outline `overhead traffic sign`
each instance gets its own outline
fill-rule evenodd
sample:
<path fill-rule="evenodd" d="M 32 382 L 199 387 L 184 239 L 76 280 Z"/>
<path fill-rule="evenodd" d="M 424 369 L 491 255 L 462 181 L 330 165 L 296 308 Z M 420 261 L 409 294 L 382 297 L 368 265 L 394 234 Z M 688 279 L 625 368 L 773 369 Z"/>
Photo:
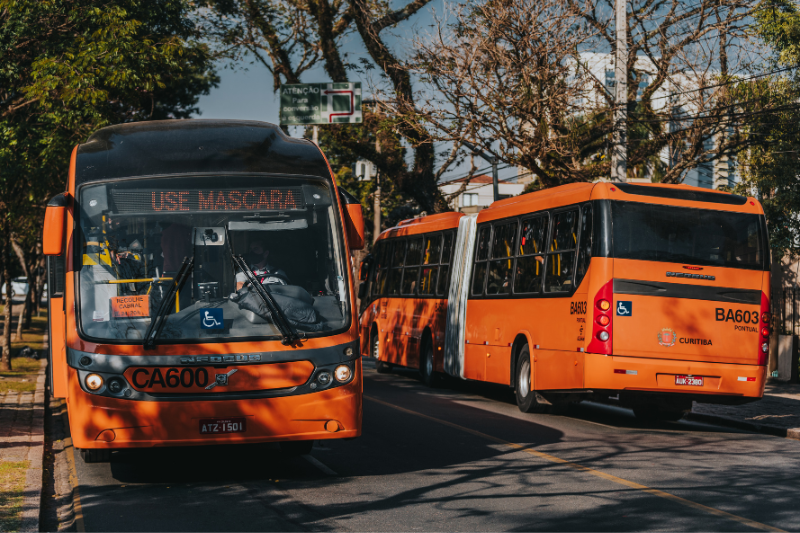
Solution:
<path fill-rule="evenodd" d="M 362 109 L 361 82 L 355 83 L 328 83 L 294 84 L 282 85 L 280 91 L 280 125 L 305 125 L 339 123 L 362 123 Z"/>

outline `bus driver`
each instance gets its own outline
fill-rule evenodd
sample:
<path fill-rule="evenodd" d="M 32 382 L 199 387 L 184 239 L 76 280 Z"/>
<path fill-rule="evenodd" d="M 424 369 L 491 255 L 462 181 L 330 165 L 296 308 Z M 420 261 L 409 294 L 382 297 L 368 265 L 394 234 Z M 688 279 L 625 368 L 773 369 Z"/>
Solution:
<path fill-rule="evenodd" d="M 288 277 L 284 271 L 275 267 L 268 262 L 270 251 L 262 240 L 255 240 L 250 242 L 249 247 L 249 252 L 246 257 L 250 269 L 256 278 L 263 284 L 274 284 L 287 285 L 289 281 Z M 246 281 L 246 275 L 242 272 L 236 273 L 236 287 L 237 291 L 243 287 Z"/>

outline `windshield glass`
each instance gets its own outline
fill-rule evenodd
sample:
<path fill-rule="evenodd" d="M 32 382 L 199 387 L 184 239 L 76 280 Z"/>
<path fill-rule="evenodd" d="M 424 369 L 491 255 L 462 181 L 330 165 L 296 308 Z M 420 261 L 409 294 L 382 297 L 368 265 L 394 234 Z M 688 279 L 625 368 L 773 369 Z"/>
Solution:
<path fill-rule="evenodd" d="M 323 180 L 288 178 L 219 176 L 124 180 L 83 187 L 80 193 L 80 310 L 82 331 L 91 338 L 140 343 L 184 262 L 191 265 L 185 283 L 179 287 L 173 304 L 164 309 L 168 315 L 155 343 L 224 341 L 233 338 L 278 338 L 282 335 L 273 316 L 241 270 L 234 266 L 233 254 L 242 255 L 254 278 L 267 289 L 295 332 L 302 337 L 326 335 L 349 326 L 349 304 L 338 217 L 332 187 Z"/>
<path fill-rule="evenodd" d="M 759 215 L 628 202 L 616 202 L 611 202 L 613 233 L 613 256 L 619 258 L 750 269 L 764 269 L 765 251 L 761 229 L 762 221 Z"/>

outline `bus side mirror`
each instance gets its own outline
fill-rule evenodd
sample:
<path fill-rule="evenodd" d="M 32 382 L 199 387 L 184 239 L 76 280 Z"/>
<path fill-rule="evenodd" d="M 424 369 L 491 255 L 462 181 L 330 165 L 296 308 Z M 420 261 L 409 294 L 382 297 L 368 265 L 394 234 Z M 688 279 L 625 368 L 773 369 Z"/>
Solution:
<path fill-rule="evenodd" d="M 365 281 L 361 281 L 359 285 L 358 294 L 358 299 L 363 300 L 366 295 L 367 284 Z"/>
<path fill-rule="evenodd" d="M 65 194 L 63 193 L 52 198 L 47 206 L 45 216 L 43 238 L 43 253 L 47 256 L 56 256 L 62 253 L 64 242 L 64 237 L 67 199 Z"/>
<path fill-rule="evenodd" d="M 365 231 L 362 208 L 361 204 L 358 203 L 354 204 L 345 204 L 345 222 L 347 229 L 349 246 L 351 250 L 360 250 L 364 248 L 365 242 Z"/>

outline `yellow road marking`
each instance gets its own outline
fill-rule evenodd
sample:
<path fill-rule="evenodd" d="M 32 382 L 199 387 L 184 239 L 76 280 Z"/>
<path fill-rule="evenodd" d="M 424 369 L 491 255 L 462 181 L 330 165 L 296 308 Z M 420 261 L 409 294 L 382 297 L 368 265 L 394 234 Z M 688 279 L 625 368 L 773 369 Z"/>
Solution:
<path fill-rule="evenodd" d="M 75 518 L 76 530 L 80 533 L 86 533 L 78 480 L 75 466 L 74 449 L 71 437 L 64 438 L 65 445 L 64 450 L 67 454 L 67 458 L 69 466 L 69 479 L 73 489 L 73 510 Z M 65 429 L 69 432 L 69 421 L 66 406 L 63 412 L 63 421 Z"/>
<path fill-rule="evenodd" d="M 681 504 L 688 507 L 714 515 L 732 520 L 759 530 L 778 532 L 786 532 L 784 530 L 688 500 L 675 495 L 609 474 L 531 448 L 496 437 L 447 421 L 394 405 L 390 403 L 365 395 L 364 398 L 382 405 L 450 427 L 515 449 L 554 463 L 560 464 L 624 486 Z"/>

